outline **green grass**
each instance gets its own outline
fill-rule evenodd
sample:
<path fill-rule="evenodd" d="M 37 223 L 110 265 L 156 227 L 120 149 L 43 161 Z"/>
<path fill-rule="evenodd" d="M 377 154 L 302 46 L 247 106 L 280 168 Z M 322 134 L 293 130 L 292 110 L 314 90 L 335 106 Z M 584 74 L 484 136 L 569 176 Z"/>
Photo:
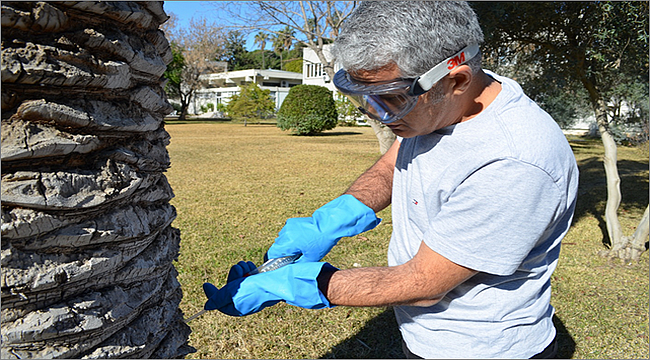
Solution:
<path fill-rule="evenodd" d="M 173 165 L 166 174 L 177 196 L 171 201 L 179 214 L 173 225 L 181 230 L 181 250 L 176 266 L 184 293 L 181 307 L 187 317 L 201 309 L 205 301 L 201 286 L 204 281 L 220 286 L 224 285 L 229 267 L 239 260 L 252 260 L 258 264 L 287 218 L 311 215 L 314 210 L 342 193 L 356 177 L 373 164 L 379 156 L 377 140 L 370 128 L 338 128 L 313 137 L 293 136 L 274 127 L 225 123 L 168 124 L 166 128 L 172 137 L 169 150 Z M 571 142 L 581 167 L 581 193 L 573 226 L 566 238 L 558 268 L 554 275 L 552 304 L 557 308 L 556 321 L 561 333 L 561 354 L 578 358 L 648 358 L 648 256 L 647 251 L 638 264 L 624 264 L 599 257 L 597 253 L 603 249 L 603 213 L 605 197 L 604 171 L 602 167 L 602 145 L 597 141 L 576 139 Z M 279 304 L 247 317 L 235 318 L 213 311 L 191 322 L 190 344 L 198 350 L 191 358 L 402 358 L 399 332 L 391 308 L 360 308 L 340 307 L 315 311 Z M 360 236 L 343 239 L 325 259 L 340 268 L 386 265 L 386 254 L 392 226 L 390 207 L 378 215 L 384 220 L 378 227 Z M 636 148 L 621 148 L 619 152 L 623 197 L 621 219 L 624 228 L 631 234 L 648 202 L 648 153 Z"/>

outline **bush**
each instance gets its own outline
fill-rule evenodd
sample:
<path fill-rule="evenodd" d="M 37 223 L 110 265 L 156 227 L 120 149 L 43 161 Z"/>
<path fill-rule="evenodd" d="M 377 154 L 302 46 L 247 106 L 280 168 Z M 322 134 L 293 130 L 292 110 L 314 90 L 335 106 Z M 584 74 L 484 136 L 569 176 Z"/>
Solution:
<path fill-rule="evenodd" d="M 359 120 L 365 120 L 367 119 L 348 98 L 344 96 L 339 96 L 335 101 L 336 106 L 338 115 L 338 126 L 359 126 L 357 122 Z"/>
<path fill-rule="evenodd" d="M 325 87 L 314 85 L 298 85 L 291 88 L 278 113 L 277 118 L 277 126 L 283 130 L 293 130 L 296 135 L 312 135 L 327 130 L 333 129 L 337 124 L 337 112 L 335 103 L 331 91 Z"/>
<path fill-rule="evenodd" d="M 233 94 L 230 98 L 229 103 L 225 106 L 229 115 L 238 119 L 244 119 L 245 123 L 248 119 L 265 117 L 273 113 L 276 105 L 270 96 L 270 90 L 266 89 L 262 89 L 255 83 L 251 83 L 241 87 L 241 90 L 239 94 Z"/>
<path fill-rule="evenodd" d="M 200 108 L 203 113 L 213 112 L 214 110 L 214 104 L 209 102 L 204 105 L 201 105 Z"/>

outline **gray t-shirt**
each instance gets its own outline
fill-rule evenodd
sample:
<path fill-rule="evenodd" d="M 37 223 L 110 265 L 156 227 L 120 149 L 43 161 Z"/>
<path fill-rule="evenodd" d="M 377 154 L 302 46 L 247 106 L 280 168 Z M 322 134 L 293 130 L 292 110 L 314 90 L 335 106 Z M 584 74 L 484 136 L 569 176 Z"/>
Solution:
<path fill-rule="evenodd" d="M 405 342 L 413 353 L 428 358 L 528 358 L 542 351 L 555 337 L 552 315 L 550 279 L 558 261 L 561 240 L 569 229 L 574 211 L 578 182 L 578 168 L 570 146 L 556 122 L 523 93 L 521 87 L 514 81 L 485 71 L 502 84 L 502 89 L 494 101 L 473 119 L 441 129 L 428 135 L 402 139 L 394 175 L 392 202 L 393 233 L 388 252 L 389 267 L 402 264 L 414 257 L 422 240 L 433 250 L 455 263 L 480 272 L 450 292 L 436 305 L 429 307 L 397 306 L 395 312 Z"/>

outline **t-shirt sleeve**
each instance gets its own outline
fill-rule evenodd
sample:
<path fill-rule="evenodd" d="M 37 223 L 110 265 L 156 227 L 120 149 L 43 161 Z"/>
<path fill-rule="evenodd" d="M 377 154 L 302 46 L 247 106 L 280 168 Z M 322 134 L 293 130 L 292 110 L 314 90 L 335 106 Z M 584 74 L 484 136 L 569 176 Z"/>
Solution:
<path fill-rule="evenodd" d="M 424 235 L 424 242 L 432 249 L 453 262 L 477 271 L 505 276 L 514 273 L 522 262 L 540 239 L 555 217 L 561 203 L 560 191 L 551 177 L 544 171 L 536 166 L 513 159 L 503 159 L 487 164 L 471 174 L 460 183 L 443 204 L 439 213 L 432 217 L 429 229 Z"/>

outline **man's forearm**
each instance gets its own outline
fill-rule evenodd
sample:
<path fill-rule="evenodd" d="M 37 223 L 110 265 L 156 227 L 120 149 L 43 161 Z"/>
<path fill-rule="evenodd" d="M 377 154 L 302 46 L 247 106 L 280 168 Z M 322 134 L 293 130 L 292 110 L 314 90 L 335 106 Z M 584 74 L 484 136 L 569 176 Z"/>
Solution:
<path fill-rule="evenodd" d="M 437 303 L 451 290 L 474 275 L 476 271 L 463 267 L 452 262 L 430 249 L 427 245 L 421 243 L 420 249 L 413 259 L 402 265 L 390 267 L 373 267 L 323 272 L 318 278 L 320 290 L 333 305 L 354 306 L 389 306 L 396 305 L 431 306 Z"/>
<path fill-rule="evenodd" d="M 348 189 L 345 194 L 353 195 L 356 199 L 360 201 L 377 212 L 381 211 L 391 203 L 393 174 L 400 143 L 396 141 L 391 147 L 374 165 L 358 178 Z"/>
<path fill-rule="evenodd" d="M 402 269 L 387 267 L 368 267 L 334 271 L 330 271 L 319 276 L 319 287 L 331 304 L 346 306 L 393 306 L 397 305 L 430 306 L 438 302 L 442 297 L 435 297 L 420 296 L 416 298 L 410 283 L 402 275 Z"/>

